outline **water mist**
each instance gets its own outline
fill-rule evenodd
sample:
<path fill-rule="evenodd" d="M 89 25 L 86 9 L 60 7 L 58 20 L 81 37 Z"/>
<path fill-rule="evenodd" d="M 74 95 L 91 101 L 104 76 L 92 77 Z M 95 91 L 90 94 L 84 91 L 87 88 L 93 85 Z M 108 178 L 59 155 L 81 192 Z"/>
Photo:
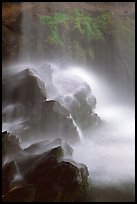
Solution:
<path fill-rule="evenodd" d="M 61 65 L 60 59 L 56 62 L 45 60 L 44 52 L 41 50 L 41 45 L 45 39 L 40 22 L 36 22 L 38 26 L 35 34 L 36 42 L 36 49 L 34 51 L 30 41 L 33 30 L 29 24 L 34 21 L 34 29 L 35 27 L 35 22 L 32 14 L 35 11 L 28 8 L 31 7 L 31 3 L 23 3 L 24 7 L 22 5 L 22 34 L 20 40 L 21 51 L 20 49 L 19 63 L 14 63 L 3 71 L 3 78 L 11 79 L 8 83 L 6 93 L 8 97 L 8 89 L 16 87 L 18 83 L 17 79 L 12 82 L 12 77 L 24 70 L 28 69 L 32 71 L 34 75 L 43 82 L 46 88 L 46 101 L 55 100 L 70 112 L 68 118 L 72 120 L 73 124 L 79 136 L 80 141 L 78 143 L 72 144 L 74 161 L 85 164 L 88 168 L 89 172 L 89 177 L 92 188 L 86 201 L 97 202 L 106 202 L 129 201 L 134 202 L 135 192 L 135 113 L 134 100 L 131 99 L 132 103 L 130 103 L 125 97 L 123 101 L 122 91 L 129 95 L 133 90 L 132 80 L 134 80 L 134 75 L 128 88 L 128 83 L 127 81 L 128 92 L 124 86 L 115 86 L 116 83 L 112 85 L 111 78 L 107 77 L 106 72 L 101 76 L 95 67 L 74 65 L 67 62 L 65 66 Z M 27 120 L 27 118 L 21 116 L 25 109 L 21 104 L 15 103 L 8 104 L 8 102 L 3 101 L 3 118 L 2 131 L 8 131 L 16 135 L 21 130 L 29 132 L 29 126 L 24 127 L 23 125 Z M 76 96 L 77 93 L 86 94 L 85 101 L 85 106 L 90 104 L 96 100 L 96 104 L 91 113 L 100 116 L 101 124 L 94 127 L 83 128 L 81 121 L 76 119 L 73 115 L 73 106 L 79 107 L 79 115 L 82 111 L 80 102 Z M 21 140 L 21 147 L 25 149 L 39 141 L 40 145 L 39 150 L 35 152 L 36 155 L 45 151 L 45 147 L 49 150 L 51 146 L 47 146 L 43 133 L 39 133 L 37 137 L 24 142 Z M 17 164 L 15 162 L 17 173 L 14 177 L 14 180 L 21 180 L 22 176 Z M 127 79 L 125 75 L 121 76 L 119 71 L 117 74 L 118 78 L 126 84 Z M 16 119 L 11 115 L 17 111 L 18 113 Z M 88 120 L 84 114 L 82 120 L 83 121 L 87 121 Z M 45 16 L 44 10 L 39 11 Z M 61 145 L 57 142 L 54 147 Z M 91 89 L 91 93 L 87 91 Z M 91 95 L 93 96 L 91 101 Z M 6 120 L 4 117 L 6 114 Z M 91 114 L 89 110 L 89 115 Z"/>

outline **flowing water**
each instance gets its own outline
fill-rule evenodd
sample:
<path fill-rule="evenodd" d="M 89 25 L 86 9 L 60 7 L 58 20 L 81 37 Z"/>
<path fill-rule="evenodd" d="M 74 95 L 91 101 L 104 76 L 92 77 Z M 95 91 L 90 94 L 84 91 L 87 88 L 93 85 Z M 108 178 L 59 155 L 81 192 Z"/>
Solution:
<path fill-rule="evenodd" d="M 85 139 L 79 144 L 74 147 L 74 159 L 79 162 L 85 163 L 88 167 L 90 172 L 91 180 L 93 187 L 91 195 L 88 201 L 103 202 L 128 201 L 134 201 L 135 191 L 135 112 L 134 108 L 126 104 L 121 104 L 112 100 L 113 98 L 112 93 L 110 97 L 111 90 L 106 89 L 105 84 L 103 87 L 103 80 L 99 81 L 96 81 L 96 85 L 94 82 L 93 90 L 95 89 L 97 100 L 98 105 L 96 111 L 104 122 L 103 126 L 93 131 L 91 130 L 85 131 L 83 134 Z"/>
<path fill-rule="evenodd" d="M 101 126 L 96 129 L 92 130 L 92 128 L 86 131 L 82 131 L 82 138 L 81 143 L 77 144 L 73 146 L 74 150 L 74 159 L 78 162 L 83 163 L 87 165 L 89 169 L 91 181 L 93 188 L 91 194 L 88 201 L 102 202 L 109 201 L 107 202 L 122 201 L 134 201 L 135 191 L 135 113 L 134 106 L 129 105 L 128 102 L 122 103 L 119 99 L 116 93 L 112 91 L 111 87 L 106 81 L 99 77 L 94 73 L 88 71 L 84 68 L 74 67 L 76 66 L 71 66 L 65 71 L 66 77 L 73 76 L 77 76 L 82 80 L 87 82 L 90 86 L 94 95 L 96 96 L 97 102 L 97 106 L 95 110 L 99 115 L 104 122 Z M 69 84 L 72 88 L 74 85 L 71 79 Z"/>
<path fill-rule="evenodd" d="M 123 101 L 119 100 L 123 97 L 111 87 L 111 80 L 100 76 L 99 73 L 95 73 L 95 69 L 69 65 L 63 69 L 57 64 L 50 63 L 50 70 L 52 74 L 52 84 L 47 75 L 47 69 L 44 69 L 44 65 L 45 61 L 32 63 L 31 54 L 33 53 L 31 49 L 31 44 L 27 44 L 26 40 L 29 39 L 29 35 L 31 35 L 31 29 L 27 22 L 31 21 L 31 14 L 27 9 L 23 12 L 22 25 L 23 34 L 21 38 L 21 46 L 22 48 L 20 57 L 22 62 L 18 64 L 15 63 L 9 70 L 7 68 L 3 75 L 7 73 L 16 73 L 24 69 L 29 67 L 46 85 L 48 100 L 55 100 L 57 101 L 69 110 L 71 105 L 74 103 L 78 104 L 78 102 L 73 95 L 79 90 L 84 88 L 84 84 L 85 82 L 91 87 L 92 93 L 97 99 L 97 104 L 95 111 L 100 117 L 103 122 L 100 126 L 93 130 L 92 128 L 85 130 L 81 128 L 70 114 L 71 119 L 73 119 L 73 123 L 79 134 L 81 141 L 80 143 L 73 145 L 74 152 L 73 153 L 73 159 L 77 162 L 86 164 L 89 170 L 92 187 L 91 193 L 87 201 L 102 202 L 127 201 L 134 202 L 135 190 L 135 118 L 134 101 L 130 105 L 127 100 Z M 25 118 L 19 118 L 14 120 L 10 120 L 3 123 L 3 131 L 5 130 L 13 132 L 22 122 Z M 42 34 L 40 29 L 38 29 L 36 36 L 40 42 L 36 42 L 36 47 L 38 48 L 44 37 Z M 9 119 L 11 119 L 10 112 L 15 106 L 11 104 L 5 107 L 9 114 Z M 21 178 L 20 171 L 16 176 L 20 179 Z M 122 75 L 121 79 L 125 77 Z M 116 87 L 117 90 L 120 87 Z M 37 52 L 39 52 L 37 48 Z"/>
<path fill-rule="evenodd" d="M 27 65 L 39 78 L 45 82 L 47 87 L 49 87 L 47 94 L 49 100 L 54 99 L 61 103 L 65 107 L 69 109 L 69 105 L 76 102 L 73 96 L 76 91 L 82 88 L 85 81 L 91 88 L 92 94 L 96 96 L 97 104 L 95 111 L 101 118 L 103 122 L 102 125 L 93 130 L 93 129 L 82 130 L 82 128 L 78 125 L 70 114 L 70 116 L 73 120 L 73 123 L 79 134 L 81 142 L 73 146 L 74 151 L 73 155 L 73 159 L 77 162 L 86 164 L 89 170 L 90 178 L 93 188 L 91 192 L 91 196 L 88 201 L 99 201 L 103 202 L 107 201 L 111 202 L 116 201 L 134 201 L 135 165 L 135 115 L 134 106 L 129 106 L 127 102 L 121 104 L 118 98 L 107 83 L 107 82 L 90 71 L 89 71 L 84 67 L 68 66 L 63 70 L 54 64 L 51 65 L 52 75 L 52 89 L 50 80 L 47 84 L 47 76 L 46 78 L 47 69 L 43 69 L 43 66 L 31 64 Z M 21 119 L 7 123 L 3 123 L 3 130 L 7 130 L 12 131 L 18 127 Z M 19 69 L 15 67 L 12 67 L 11 71 L 16 73 Z M 26 66 L 17 65 L 21 70 L 27 67 Z M 14 107 L 12 104 L 6 108 L 10 110 Z M 64 100 L 67 98 L 71 98 L 71 100 Z"/>

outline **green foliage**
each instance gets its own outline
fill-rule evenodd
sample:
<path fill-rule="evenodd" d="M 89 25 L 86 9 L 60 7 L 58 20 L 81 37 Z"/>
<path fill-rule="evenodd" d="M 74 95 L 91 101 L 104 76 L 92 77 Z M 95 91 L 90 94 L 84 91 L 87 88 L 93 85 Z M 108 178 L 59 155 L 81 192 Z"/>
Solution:
<path fill-rule="evenodd" d="M 100 15 L 97 17 L 96 23 L 101 30 L 102 28 L 103 30 L 104 26 L 109 25 L 110 25 L 110 24 L 112 21 L 112 14 L 110 12 L 106 11 L 107 12 L 104 12 Z"/>
<path fill-rule="evenodd" d="M 47 33 L 48 35 L 46 41 L 49 45 L 58 46 L 58 49 L 62 48 L 62 51 L 71 56 L 75 56 L 76 59 L 80 58 L 81 59 L 85 62 L 86 57 L 85 46 L 87 51 L 89 51 L 88 55 L 93 59 L 94 57 L 94 53 L 91 47 L 92 41 L 95 40 L 101 40 L 104 38 L 103 29 L 107 24 L 108 26 L 111 20 L 111 16 L 109 12 L 105 12 L 100 15 L 97 16 L 99 17 L 94 18 L 88 13 L 86 11 L 78 9 L 73 9 L 75 10 L 69 11 L 55 12 L 53 15 L 49 16 L 41 16 L 40 19 L 41 23 L 47 28 Z"/>
<path fill-rule="evenodd" d="M 40 17 L 40 21 L 47 27 L 49 31 L 49 35 L 48 40 L 49 44 L 59 44 L 63 46 L 63 41 L 59 27 L 62 26 L 65 31 L 69 26 L 70 30 L 69 36 L 73 30 L 74 29 L 76 30 L 78 34 L 80 34 L 89 39 L 97 39 L 101 37 L 101 33 L 98 27 L 91 16 L 83 11 L 78 9 L 76 9 L 73 11 L 64 13 L 62 12 L 55 12 L 53 16 L 42 16 Z"/>
<path fill-rule="evenodd" d="M 85 12 L 84 12 L 81 10 L 76 9 L 73 13 L 72 11 L 72 19 L 75 23 L 75 30 L 76 28 L 78 32 L 83 35 L 89 39 L 93 39 L 102 37 L 101 36 L 101 33 L 94 21 L 92 17 L 88 14 Z"/>
<path fill-rule="evenodd" d="M 57 12 L 52 16 L 41 16 L 40 19 L 41 22 L 46 25 L 49 30 L 49 34 L 48 41 L 49 44 L 58 44 L 63 45 L 63 43 L 61 39 L 61 37 L 59 33 L 59 27 L 57 27 L 61 24 L 64 24 L 64 26 L 66 22 L 67 24 L 68 18 L 67 14 L 61 13 L 62 12 Z"/>

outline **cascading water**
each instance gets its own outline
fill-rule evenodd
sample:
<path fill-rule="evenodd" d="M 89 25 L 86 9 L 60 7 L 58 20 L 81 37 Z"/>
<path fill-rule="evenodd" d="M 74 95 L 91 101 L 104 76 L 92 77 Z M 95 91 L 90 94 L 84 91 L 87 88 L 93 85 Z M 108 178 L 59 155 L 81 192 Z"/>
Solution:
<path fill-rule="evenodd" d="M 85 82 L 90 86 L 97 99 L 97 104 L 96 111 L 100 116 L 103 123 L 99 128 L 99 126 L 93 130 L 91 128 L 84 130 L 77 123 L 71 114 L 70 117 L 79 134 L 81 141 L 79 144 L 73 145 L 74 153 L 73 158 L 74 156 L 75 161 L 85 163 L 88 167 L 92 184 L 96 192 L 92 191 L 90 200 L 103 201 L 117 200 L 114 194 L 118 194 L 120 200 L 121 199 L 132 200 L 134 196 L 134 188 L 135 168 L 134 163 L 135 157 L 134 153 L 135 149 L 134 144 L 134 130 L 135 126 L 134 121 L 134 107 L 132 108 L 126 104 L 120 104 L 117 97 L 117 103 L 114 99 L 116 95 L 108 88 L 107 84 L 94 73 L 93 74 L 87 71 L 83 68 L 69 66 L 63 71 L 58 66 L 52 65 L 50 67 L 52 71 L 52 86 L 50 79 L 47 83 L 47 69 L 42 66 L 37 67 L 33 65 L 32 69 L 37 76 L 46 82 L 47 87 L 50 87 L 47 94 L 48 99 L 54 99 L 60 103 L 66 108 L 71 110 L 70 108 L 72 104 L 80 104 L 74 96 L 77 91 L 82 89 Z M 9 131 L 16 129 L 17 123 L 13 122 L 12 127 Z M 4 122 L 3 127 L 6 131 L 7 127 Z M 102 188 L 106 188 L 105 195 Z M 96 194 L 100 195 L 100 199 Z M 83 118 L 84 121 L 87 118 Z"/>
<path fill-rule="evenodd" d="M 24 6 L 31 7 L 31 3 L 23 3 L 22 22 L 22 29 L 20 59 L 20 63 L 15 63 L 3 72 L 3 77 L 12 78 L 16 74 L 24 70 L 28 69 L 32 71 L 34 75 L 44 83 L 46 88 L 46 101 L 55 100 L 65 108 L 70 114 L 66 118 L 71 120 L 75 129 L 79 136 L 80 142 L 72 144 L 73 150 L 73 159 L 77 162 L 86 164 L 89 170 L 92 188 L 87 201 L 99 202 L 134 201 L 135 187 L 134 188 L 135 178 L 135 133 L 134 98 L 131 105 L 128 101 L 123 102 L 121 93 L 123 89 L 127 93 L 125 87 L 120 86 L 120 93 L 115 86 L 115 88 L 111 86 L 111 79 L 103 76 L 107 73 L 104 73 L 100 78 L 99 71 L 97 73 L 93 67 L 84 67 L 75 66 L 69 63 L 64 66 L 60 64 L 60 59 L 57 63 L 49 62 L 40 59 L 44 56 L 44 51 L 40 52 L 41 44 L 45 39 L 39 22 L 35 35 L 36 41 L 36 48 L 35 53 L 32 49 L 31 43 L 29 44 L 33 30 L 29 25 L 33 20 L 32 13 L 26 8 L 24 11 Z M 2 130 L 11 132 L 19 135 L 20 129 L 30 134 L 29 130 L 32 129 L 28 126 L 23 126 L 27 119 L 26 115 L 22 117 L 22 112 L 26 114 L 24 106 L 19 103 L 12 103 L 8 104 L 8 100 L 3 102 L 3 119 Z M 37 136 L 38 137 L 21 143 L 21 147 L 24 149 L 36 142 L 43 142 L 46 136 L 42 133 Z M 12 89 L 14 86 L 16 87 L 21 79 L 10 81 L 7 87 Z M 16 180 L 21 180 L 22 176 L 16 163 L 17 173 L 14 178 Z M 46 144 L 44 147 L 42 146 L 39 152 L 41 153 L 45 151 Z M 128 90 L 132 92 L 133 84 L 129 84 Z M 123 75 L 120 80 L 125 82 L 127 76 Z M 39 109 L 39 119 L 42 114 L 41 106 Z M 38 56 L 36 57 L 41 60 L 34 60 L 35 56 Z M 8 96 L 8 89 L 6 89 L 6 96 Z M 60 134 L 62 130 L 62 125 L 60 128 Z M 39 12 L 44 13 L 44 9 Z M 62 135 L 57 135 L 57 137 L 62 137 Z M 35 93 L 35 89 L 31 91 Z M 90 125 L 94 122 L 94 126 Z M 14 113 L 16 116 L 14 119 Z"/>
<path fill-rule="evenodd" d="M 97 80 L 95 85 L 93 89 L 96 93 L 97 101 L 97 106 L 96 110 L 104 121 L 104 125 L 97 129 L 93 131 L 89 130 L 83 133 L 85 138 L 82 143 L 74 147 L 74 157 L 78 162 L 82 162 L 86 164 L 90 170 L 92 185 L 93 183 L 94 189 L 91 197 L 89 200 L 97 202 L 109 201 L 114 202 L 118 200 L 121 201 L 134 200 L 135 188 L 135 137 L 135 122 L 134 107 L 129 106 L 125 103 L 126 104 L 121 104 L 117 101 L 113 100 L 113 96 L 110 89 L 106 88 L 106 83 L 104 86 L 102 80 Z"/>

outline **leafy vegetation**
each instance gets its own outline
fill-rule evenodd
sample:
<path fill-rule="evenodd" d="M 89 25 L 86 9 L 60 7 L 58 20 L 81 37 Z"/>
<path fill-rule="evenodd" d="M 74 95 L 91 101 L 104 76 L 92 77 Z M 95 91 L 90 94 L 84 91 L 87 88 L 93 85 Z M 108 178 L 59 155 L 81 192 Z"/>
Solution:
<path fill-rule="evenodd" d="M 91 46 L 93 40 L 101 40 L 104 38 L 102 30 L 102 28 L 110 23 L 111 17 L 110 13 L 108 12 L 101 14 L 98 17 L 94 18 L 88 13 L 83 10 L 77 9 L 76 9 L 72 11 L 55 12 L 53 15 L 49 16 L 41 16 L 40 19 L 41 23 L 46 26 L 48 34 L 48 36 L 46 42 L 48 42 L 49 46 L 54 45 L 59 47 L 57 48 L 62 48 L 64 52 L 77 58 L 83 58 L 84 61 L 85 59 L 85 46 L 87 51 L 89 51 L 88 55 L 92 57 L 94 57 L 94 53 Z"/>

